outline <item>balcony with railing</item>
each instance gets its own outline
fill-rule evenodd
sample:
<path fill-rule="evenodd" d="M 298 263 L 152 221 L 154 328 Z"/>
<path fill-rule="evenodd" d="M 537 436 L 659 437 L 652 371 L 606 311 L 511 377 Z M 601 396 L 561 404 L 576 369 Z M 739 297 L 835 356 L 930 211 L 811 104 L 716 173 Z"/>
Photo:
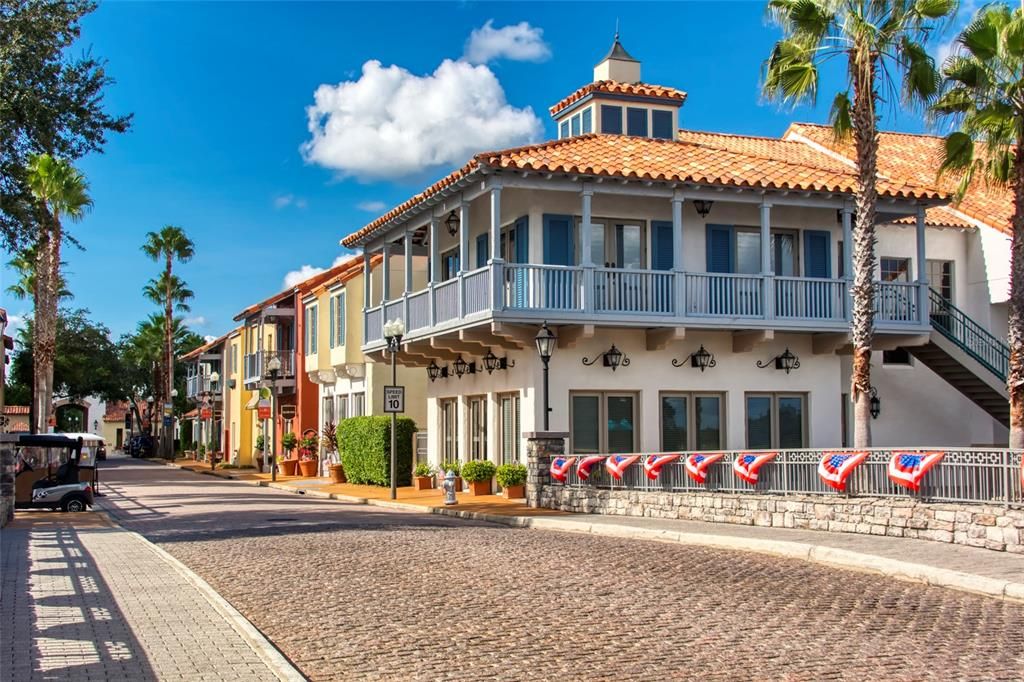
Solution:
<path fill-rule="evenodd" d="M 243 361 L 244 369 L 243 377 L 245 385 L 253 385 L 258 384 L 268 377 L 267 364 L 274 356 L 280 360 L 281 368 L 277 375 L 277 380 L 295 380 L 295 350 L 279 350 L 277 351 L 259 351 L 244 355 Z"/>
<path fill-rule="evenodd" d="M 220 389 L 219 382 L 213 382 L 211 378 L 212 374 L 204 373 L 202 374 L 193 374 L 186 377 L 186 397 L 190 399 L 195 400 L 202 397 L 206 394 L 213 394 L 219 392 Z"/>
<path fill-rule="evenodd" d="M 373 346 L 383 343 L 383 324 L 390 319 L 404 319 L 409 340 L 491 319 L 496 321 L 607 324 L 642 326 L 687 326 L 728 329 L 771 328 L 810 332 L 847 330 L 850 316 L 849 282 L 845 279 L 789 277 L 724 273 L 705 273 L 547 265 L 498 262 L 483 267 L 365 310 L 364 345 Z M 929 328 L 929 320 L 920 318 L 923 284 L 900 282 L 877 282 L 875 294 L 876 328 L 880 331 L 918 333 Z"/>

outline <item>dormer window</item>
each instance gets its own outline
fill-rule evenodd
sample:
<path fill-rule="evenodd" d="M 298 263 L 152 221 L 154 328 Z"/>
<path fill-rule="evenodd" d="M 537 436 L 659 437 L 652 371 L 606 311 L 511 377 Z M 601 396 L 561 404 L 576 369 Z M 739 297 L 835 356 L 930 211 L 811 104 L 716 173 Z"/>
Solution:
<path fill-rule="evenodd" d="M 629 107 L 627 110 L 627 135 L 634 136 L 646 137 L 648 133 L 648 126 L 647 122 L 648 116 L 648 110 L 645 108 L 639 108 Z"/>
<path fill-rule="evenodd" d="M 652 128 L 652 137 L 660 139 L 673 139 L 673 115 L 671 111 L 661 110 L 652 110 L 651 114 Z"/>
<path fill-rule="evenodd" d="M 572 136 L 577 136 L 583 134 L 588 134 L 593 132 L 593 108 L 589 106 L 562 120 L 559 125 L 559 139 L 563 139 Z"/>
<path fill-rule="evenodd" d="M 607 134 L 622 134 L 622 107 L 609 105 L 601 105 L 601 132 Z"/>

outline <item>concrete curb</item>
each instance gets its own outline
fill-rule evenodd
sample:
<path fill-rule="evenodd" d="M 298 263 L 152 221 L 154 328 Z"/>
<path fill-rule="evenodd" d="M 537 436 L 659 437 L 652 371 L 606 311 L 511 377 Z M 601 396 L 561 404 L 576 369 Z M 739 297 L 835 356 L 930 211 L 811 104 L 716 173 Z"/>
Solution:
<path fill-rule="evenodd" d="M 314 491 L 299 490 L 287 485 L 265 481 L 244 481 L 229 477 L 236 482 L 273 488 L 293 493 L 352 504 L 363 504 L 410 512 L 428 513 L 462 519 L 488 522 L 512 527 L 580 533 L 622 538 L 658 541 L 736 551 L 752 552 L 878 574 L 889 577 L 1024 603 L 1024 583 L 1015 582 L 837 548 L 793 541 L 750 538 L 728 535 L 693 533 L 610 524 L 593 524 L 570 518 L 510 516 L 462 510 L 452 507 L 426 507 L 387 500 L 378 500 Z M 173 463 L 163 462 L 167 466 L 186 469 Z"/>

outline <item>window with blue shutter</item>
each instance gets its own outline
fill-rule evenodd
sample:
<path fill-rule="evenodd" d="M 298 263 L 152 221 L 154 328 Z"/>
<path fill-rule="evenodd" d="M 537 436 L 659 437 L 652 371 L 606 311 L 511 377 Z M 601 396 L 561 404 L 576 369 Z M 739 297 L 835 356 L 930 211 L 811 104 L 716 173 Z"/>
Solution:
<path fill-rule="evenodd" d="M 479 268 L 486 266 L 488 259 L 488 253 L 489 245 L 488 240 L 489 234 L 478 235 L 476 242 L 476 267 Z"/>
<path fill-rule="evenodd" d="M 672 139 L 673 135 L 672 122 L 673 116 L 671 111 L 659 110 L 652 110 L 652 137 L 662 139 Z"/>
<path fill-rule="evenodd" d="M 569 121 L 563 121 L 560 125 L 560 136 L 559 134 L 560 139 L 569 138 Z"/>
<path fill-rule="evenodd" d="M 673 266 L 673 224 L 668 221 L 652 221 L 652 270 L 671 270 Z"/>
<path fill-rule="evenodd" d="M 830 233 L 826 231 L 812 230 L 804 230 L 804 276 L 812 278 L 829 278 L 831 274 L 831 268 Z"/>
<path fill-rule="evenodd" d="M 706 240 L 707 262 L 707 271 L 713 273 L 729 273 L 733 271 L 733 251 L 732 226 L 708 224 Z"/>
<path fill-rule="evenodd" d="M 516 220 L 514 224 L 515 236 L 514 242 L 516 251 L 515 256 L 515 262 L 522 263 L 529 263 L 529 226 L 528 217 L 524 216 Z"/>
<path fill-rule="evenodd" d="M 648 110 L 644 108 L 634 108 L 630 107 L 626 109 L 627 117 L 627 134 L 631 136 L 637 136 L 646 137 L 648 134 Z"/>
<path fill-rule="evenodd" d="M 574 265 L 574 237 L 572 228 L 573 222 L 572 216 L 544 214 L 543 219 L 544 245 L 544 264 L 553 265 Z"/>
<path fill-rule="evenodd" d="M 582 133 L 587 134 L 592 132 L 592 109 L 587 107 L 582 113 Z"/>
<path fill-rule="evenodd" d="M 336 347 L 336 339 L 335 335 L 336 327 L 336 311 L 334 303 L 336 299 L 331 297 L 329 300 L 329 347 L 332 348 Z"/>
<path fill-rule="evenodd" d="M 601 132 L 607 134 L 622 134 L 622 108 L 619 106 L 601 105 Z"/>

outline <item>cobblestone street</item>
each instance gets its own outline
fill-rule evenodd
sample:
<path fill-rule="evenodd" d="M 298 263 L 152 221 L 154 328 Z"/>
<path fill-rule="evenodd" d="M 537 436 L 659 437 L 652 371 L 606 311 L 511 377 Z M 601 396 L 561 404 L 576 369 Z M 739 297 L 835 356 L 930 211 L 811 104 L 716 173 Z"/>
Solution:
<path fill-rule="evenodd" d="M 657 543 L 508 528 L 422 515 L 318 501 L 151 465 L 112 462 L 103 477 L 112 490 L 105 503 L 119 523 L 150 538 L 197 572 L 257 626 L 311 679 L 503 678 L 516 679 L 1020 679 L 1024 670 L 1024 607 L 1013 603 L 790 560 Z"/>

